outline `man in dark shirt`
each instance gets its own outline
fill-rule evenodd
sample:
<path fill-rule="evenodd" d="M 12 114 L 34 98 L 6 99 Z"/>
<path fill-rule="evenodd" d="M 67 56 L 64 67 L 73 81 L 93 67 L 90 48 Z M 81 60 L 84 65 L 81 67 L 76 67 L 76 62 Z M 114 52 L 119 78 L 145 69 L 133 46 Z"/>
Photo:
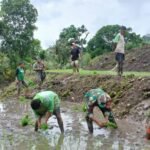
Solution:
<path fill-rule="evenodd" d="M 72 43 L 71 57 L 71 64 L 73 68 L 73 73 L 78 72 L 79 72 L 79 64 L 80 54 L 80 50 L 78 46 L 74 43 Z"/>

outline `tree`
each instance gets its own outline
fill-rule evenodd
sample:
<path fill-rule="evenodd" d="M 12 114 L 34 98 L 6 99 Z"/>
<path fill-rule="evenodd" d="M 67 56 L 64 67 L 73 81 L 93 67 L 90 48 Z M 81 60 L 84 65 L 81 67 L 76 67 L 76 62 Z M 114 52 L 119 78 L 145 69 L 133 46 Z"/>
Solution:
<path fill-rule="evenodd" d="M 86 44 L 86 38 L 88 34 L 87 30 L 83 24 L 80 28 L 79 26 L 78 28 L 73 25 L 69 26 L 68 28 L 64 28 L 61 33 L 60 32 L 59 38 L 56 42 L 55 49 L 55 53 L 58 57 L 56 58 L 59 60 L 57 60 L 62 66 L 68 62 L 70 55 L 70 47 L 72 42 L 76 42 L 81 48 L 82 49 L 84 44 Z"/>
<path fill-rule="evenodd" d="M 103 27 L 96 33 L 96 34 L 88 43 L 87 50 L 91 55 L 93 57 L 103 54 L 103 53 L 112 51 L 112 41 L 114 38 L 118 33 L 120 29 L 120 25 L 108 25 Z M 142 43 L 142 39 L 139 34 L 138 36 L 136 33 L 132 32 L 132 30 L 131 28 L 127 28 L 126 36 L 125 38 L 126 42 L 130 44 L 131 45 L 127 45 L 127 48 L 132 48 L 136 47 L 140 44 Z"/>
<path fill-rule="evenodd" d="M 15 61 L 15 57 L 17 56 L 21 59 L 24 58 L 29 55 L 32 54 L 31 52 L 33 49 L 32 45 L 33 41 L 33 33 L 36 28 L 35 25 L 35 23 L 37 19 L 37 15 L 38 15 L 37 11 L 32 4 L 31 5 L 29 0 L 2 0 L 1 7 L 2 12 L 3 12 L 1 16 L 2 16 L 3 26 L 4 24 L 3 31 L 3 36 L 2 51 L 8 55 L 11 60 Z"/>
<path fill-rule="evenodd" d="M 143 36 L 143 39 L 144 43 L 149 44 L 150 44 L 150 34 L 147 34 Z"/>

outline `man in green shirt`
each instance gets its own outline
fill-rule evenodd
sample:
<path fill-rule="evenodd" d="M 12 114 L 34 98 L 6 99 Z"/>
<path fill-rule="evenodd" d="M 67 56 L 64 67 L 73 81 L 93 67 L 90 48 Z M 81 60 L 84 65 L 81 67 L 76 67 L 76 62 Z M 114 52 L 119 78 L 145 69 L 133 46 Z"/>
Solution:
<path fill-rule="evenodd" d="M 25 93 L 26 97 L 28 92 L 28 87 L 25 81 L 24 80 L 24 63 L 23 62 L 19 63 L 19 64 L 16 70 L 16 77 L 17 91 L 18 97 L 20 94 L 20 93 L 22 85 L 25 87 L 26 87 Z"/>
<path fill-rule="evenodd" d="M 111 110 L 111 99 L 109 95 L 100 88 L 96 88 L 98 89 L 92 89 L 87 92 L 84 96 L 86 104 L 87 112 L 86 119 L 88 127 L 90 133 L 93 133 L 93 120 L 101 129 L 102 127 L 113 126 L 115 128 L 117 128 L 117 125 L 114 118 L 113 114 Z M 106 120 L 102 122 L 97 119 L 93 114 L 93 111 L 95 107 L 98 107 L 102 112 L 105 119 Z"/>
<path fill-rule="evenodd" d="M 44 115 L 45 115 L 45 124 L 47 124 L 49 118 L 54 114 L 56 116 L 60 129 L 62 133 L 64 132 L 64 128 L 62 118 L 60 112 L 60 100 L 57 94 L 52 91 L 42 91 L 44 92 L 40 92 L 35 95 L 31 103 L 31 108 L 32 108 L 34 112 L 36 117 L 37 117 L 37 120 L 35 124 L 35 131 L 37 131 L 41 126 L 41 120 Z"/>

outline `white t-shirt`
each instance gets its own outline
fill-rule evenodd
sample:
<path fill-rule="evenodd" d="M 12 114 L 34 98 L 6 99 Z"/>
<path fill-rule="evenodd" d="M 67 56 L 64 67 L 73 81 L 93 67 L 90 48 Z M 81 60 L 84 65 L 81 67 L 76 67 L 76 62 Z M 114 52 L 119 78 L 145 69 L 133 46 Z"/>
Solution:
<path fill-rule="evenodd" d="M 117 45 L 115 51 L 117 53 L 123 53 L 124 55 L 125 51 L 125 43 L 124 36 L 120 33 L 118 33 L 113 41 L 113 42 L 117 43 Z"/>

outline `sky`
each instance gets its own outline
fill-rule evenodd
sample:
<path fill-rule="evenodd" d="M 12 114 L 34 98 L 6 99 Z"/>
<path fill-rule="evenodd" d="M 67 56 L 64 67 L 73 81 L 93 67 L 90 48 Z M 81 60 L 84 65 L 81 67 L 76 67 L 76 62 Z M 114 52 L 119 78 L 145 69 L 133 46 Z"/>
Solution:
<path fill-rule="evenodd" d="M 90 34 L 89 33 L 88 39 L 92 38 L 98 30 L 102 27 L 106 25 L 111 25 L 115 24 L 124 25 L 132 28 L 135 33 L 143 35 L 150 33 L 150 0 L 31 0 L 31 2 L 35 7 L 38 11 L 38 19 L 36 25 L 39 29 L 35 31 L 34 37 L 40 40 L 43 48 L 47 48 L 55 43 L 55 42 L 59 37 L 59 35 L 63 28 L 69 27 L 72 24 L 78 27 L 84 24 L 88 30 Z"/>

